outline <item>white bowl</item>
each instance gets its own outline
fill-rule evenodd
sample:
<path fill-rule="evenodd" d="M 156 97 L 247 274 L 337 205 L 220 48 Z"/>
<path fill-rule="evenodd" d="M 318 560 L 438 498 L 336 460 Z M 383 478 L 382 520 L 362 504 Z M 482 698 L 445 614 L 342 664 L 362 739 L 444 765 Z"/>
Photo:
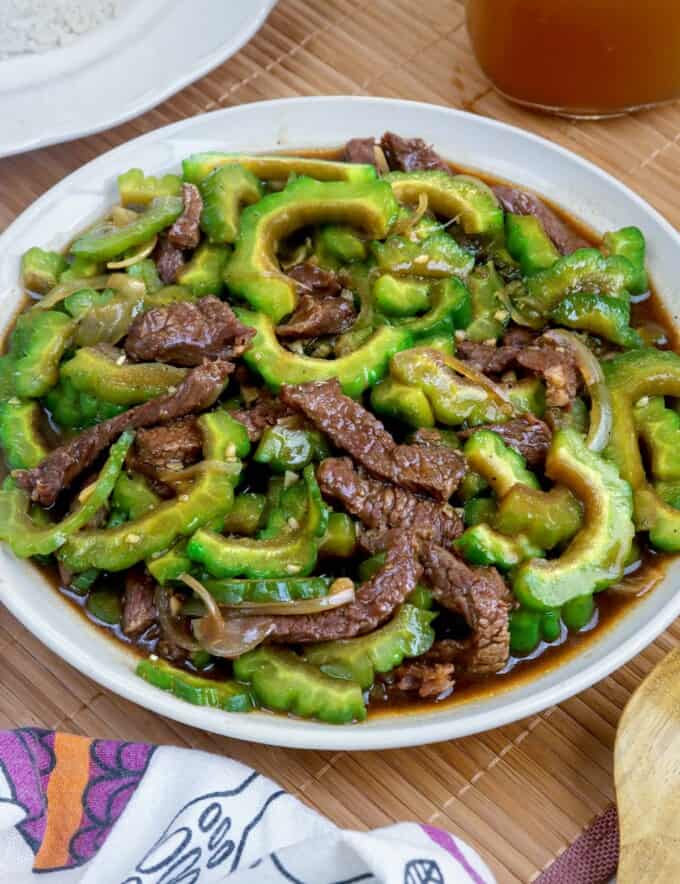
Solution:
<path fill-rule="evenodd" d="M 386 129 L 427 139 L 445 156 L 464 165 L 486 171 L 534 189 L 557 202 L 599 232 L 633 223 L 646 233 L 653 278 L 674 319 L 680 307 L 677 270 L 680 256 L 680 236 L 655 210 L 619 182 L 590 163 L 540 138 L 491 120 L 441 107 L 395 100 L 349 97 L 318 97 L 258 103 L 215 112 L 160 129 L 109 152 L 69 176 L 28 208 L 0 238 L 0 305 L 7 325 L 22 296 L 18 283 L 20 254 L 33 245 L 59 249 L 115 200 L 116 175 L 134 165 L 156 174 L 177 168 L 182 157 L 199 150 L 257 151 L 338 146 L 350 137 L 381 133 Z M 557 668 L 497 694 L 432 711 L 375 718 L 359 725 L 339 727 L 257 712 L 244 715 L 194 707 L 146 684 L 133 673 L 135 659 L 126 649 L 85 624 L 81 615 L 43 580 L 27 562 L 17 560 L 4 546 L 0 551 L 0 598 L 21 622 L 61 657 L 111 690 L 158 713 L 206 730 L 251 741 L 301 748 L 357 750 L 407 746 L 465 736 L 524 718 L 578 693 L 617 669 L 653 640 L 680 614 L 680 593 L 676 592 L 680 570 L 680 560 L 672 561 L 662 583 L 588 647 Z"/>

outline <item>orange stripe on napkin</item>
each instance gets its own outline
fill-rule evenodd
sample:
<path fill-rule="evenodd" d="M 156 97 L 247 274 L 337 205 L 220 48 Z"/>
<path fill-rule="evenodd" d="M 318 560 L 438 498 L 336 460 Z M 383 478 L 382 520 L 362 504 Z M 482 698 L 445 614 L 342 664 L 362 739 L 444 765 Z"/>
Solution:
<path fill-rule="evenodd" d="M 47 819 L 44 837 L 34 862 L 34 871 L 40 871 L 62 868 L 68 865 L 70 857 L 69 850 L 70 840 L 79 827 L 82 816 L 82 796 L 88 781 L 91 740 L 80 736 L 56 733 L 54 747 L 56 763 L 48 782 L 46 794 L 47 800 Z"/>

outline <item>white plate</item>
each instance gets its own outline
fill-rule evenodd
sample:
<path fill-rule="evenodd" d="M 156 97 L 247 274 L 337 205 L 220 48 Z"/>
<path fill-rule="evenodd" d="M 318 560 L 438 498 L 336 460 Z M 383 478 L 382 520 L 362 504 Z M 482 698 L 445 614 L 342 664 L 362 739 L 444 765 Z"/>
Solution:
<path fill-rule="evenodd" d="M 122 123 L 156 105 L 226 60 L 245 44 L 262 25 L 276 0 L 154 0 L 121 0 L 122 12 L 118 17 L 66 47 L 39 54 L 12 57 L 0 62 L 0 157 L 87 135 Z"/>
<path fill-rule="evenodd" d="M 407 136 L 422 135 L 447 157 L 529 187 L 559 202 L 599 232 L 633 223 L 646 233 L 654 279 L 675 319 L 680 308 L 679 274 L 680 236 L 656 211 L 620 183 L 593 165 L 543 139 L 488 119 L 426 104 L 371 98 L 319 97 L 252 104 L 197 117 L 145 135 L 102 156 L 65 179 L 24 212 L 0 238 L 0 308 L 7 324 L 22 295 L 17 284 L 20 255 L 33 244 L 54 248 L 64 246 L 72 235 L 97 217 L 114 200 L 116 174 L 134 165 L 156 174 L 176 168 L 183 157 L 192 152 L 211 150 L 251 151 L 339 145 L 351 136 L 379 133 L 389 128 Z M 41 580 L 31 566 L 0 549 L 0 598 L 23 623 L 60 656 L 113 691 L 156 712 L 197 727 L 238 738 L 285 746 L 322 749 L 372 749 L 412 745 L 459 737 L 503 725 L 535 713 L 589 687 L 629 660 L 666 628 L 680 612 L 680 559 L 672 563 L 662 584 L 598 640 L 562 666 L 503 693 L 425 713 L 375 718 L 359 725 L 337 727 L 257 712 L 241 715 L 194 707 L 147 685 L 133 674 L 134 660 L 125 649 L 85 625 L 80 614 Z"/>

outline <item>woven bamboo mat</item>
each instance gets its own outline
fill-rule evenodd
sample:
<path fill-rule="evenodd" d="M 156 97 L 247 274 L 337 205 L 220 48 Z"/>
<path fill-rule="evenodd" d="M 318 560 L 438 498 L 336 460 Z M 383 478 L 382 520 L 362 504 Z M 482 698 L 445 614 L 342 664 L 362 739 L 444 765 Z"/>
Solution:
<path fill-rule="evenodd" d="M 617 721 L 628 698 L 645 674 L 680 640 L 678 623 L 640 656 L 592 689 L 531 719 L 472 738 L 415 749 L 354 754 L 291 751 L 226 740 L 157 717 L 105 691 L 58 659 L 4 611 L 0 611 L 0 728 L 33 725 L 107 737 L 177 744 L 231 755 L 269 775 L 340 825 L 361 829 L 412 819 L 443 826 L 462 836 L 485 857 L 502 884 L 533 881 L 613 799 L 612 750 Z M 306 94 L 375 94 L 439 103 L 502 119 L 545 136 L 604 166 L 654 204 L 672 222 L 680 226 L 680 202 L 674 198 L 680 167 L 680 104 L 628 118 L 603 123 L 571 122 L 536 116 L 507 104 L 489 89 L 474 61 L 465 32 L 463 2 L 448 0 L 281 0 L 260 32 L 234 59 L 141 118 L 102 134 L 0 161 L 0 230 L 37 197 L 65 175 L 108 148 L 159 126 L 216 108 L 265 99 Z"/>

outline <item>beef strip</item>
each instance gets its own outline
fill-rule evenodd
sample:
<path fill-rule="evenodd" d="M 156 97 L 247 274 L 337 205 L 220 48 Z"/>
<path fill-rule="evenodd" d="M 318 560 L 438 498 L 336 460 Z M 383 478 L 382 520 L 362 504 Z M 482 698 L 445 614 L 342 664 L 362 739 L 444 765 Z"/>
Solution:
<path fill-rule="evenodd" d="M 184 201 L 184 211 L 168 231 L 167 237 L 171 245 L 178 249 L 194 249 L 198 246 L 200 239 L 200 229 L 199 225 L 203 204 L 202 198 L 198 189 L 194 184 L 184 183 L 181 188 Z"/>
<path fill-rule="evenodd" d="M 557 248 L 564 255 L 569 254 L 579 248 L 589 247 L 589 243 L 570 228 L 549 206 L 536 196 L 530 193 L 507 186 L 497 185 L 493 189 L 503 208 L 509 212 L 521 215 L 533 215 L 541 221 L 546 232 Z"/>
<path fill-rule="evenodd" d="M 512 448 L 524 457 L 530 467 L 538 467 L 543 464 L 552 440 L 552 433 L 550 427 L 543 421 L 528 413 L 519 416 L 506 422 L 475 427 L 462 431 L 458 435 L 462 440 L 468 438 L 480 429 L 491 430 L 499 435 L 508 446 Z"/>
<path fill-rule="evenodd" d="M 538 339 L 536 345 L 521 350 L 517 357 L 517 363 L 521 366 L 542 375 L 546 382 L 546 399 L 548 406 L 565 407 L 577 396 L 580 387 L 581 379 L 573 354 L 565 348 L 557 346 L 551 342 L 544 339 Z"/>
<path fill-rule="evenodd" d="M 50 452 L 38 466 L 29 470 L 17 470 L 13 474 L 18 484 L 30 493 L 32 500 L 46 507 L 53 504 L 61 491 L 68 486 L 124 431 L 168 422 L 180 417 L 205 410 L 213 404 L 221 393 L 229 375 L 233 369 L 233 364 L 227 361 L 215 360 L 192 369 L 174 393 L 153 399 L 86 430 L 69 441 Z"/>
<path fill-rule="evenodd" d="M 404 531 L 395 536 L 387 552 L 384 565 L 370 580 L 360 585 L 356 592 L 354 601 L 330 611 L 312 615 L 273 616 L 274 630 L 269 637 L 269 641 L 280 643 L 302 643 L 350 638 L 370 632 L 389 619 L 395 610 L 415 588 L 421 573 L 418 557 L 418 540 L 414 535 Z"/>
<path fill-rule="evenodd" d="M 308 293 L 300 296 L 294 312 L 285 323 L 277 326 L 276 333 L 279 338 L 286 339 L 307 339 L 325 335 L 336 335 L 348 330 L 353 324 L 356 318 L 356 312 L 352 303 L 343 297 L 339 296 L 318 298 Z"/>
<path fill-rule="evenodd" d="M 428 494 L 440 500 L 448 500 L 465 473 L 465 460 L 459 452 L 442 446 L 434 448 L 417 445 L 398 445 L 380 421 L 358 403 L 343 394 L 337 378 L 326 381 L 295 385 L 283 385 L 279 396 L 283 402 L 300 411 L 338 447 L 346 451 L 359 463 L 377 478 L 389 480 L 409 491 Z"/>
<path fill-rule="evenodd" d="M 345 509 L 360 520 L 369 531 L 362 538 L 362 545 L 372 551 L 383 549 L 391 529 L 409 529 L 429 538 L 440 544 L 447 545 L 462 533 L 463 527 L 461 518 L 451 506 L 418 496 L 397 486 L 362 475 L 356 471 L 349 458 L 328 458 L 321 463 L 317 471 L 317 477 L 322 494 L 342 503 Z"/>
<path fill-rule="evenodd" d="M 243 424 L 247 429 L 249 440 L 254 443 L 259 441 L 265 429 L 275 425 L 280 418 L 292 416 L 297 413 L 265 390 L 262 390 L 256 401 L 250 407 L 241 409 L 231 412 L 231 416 Z"/>
<path fill-rule="evenodd" d="M 146 475 L 158 481 L 161 473 L 168 471 L 178 471 L 199 461 L 202 456 L 203 437 L 194 416 L 190 415 L 160 426 L 137 430 L 133 447 L 127 459 L 129 468 Z"/>
<path fill-rule="evenodd" d="M 345 146 L 343 158 L 344 162 L 375 165 L 375 140 L 372 136 L 367 138 L 355 138 L 348 141 Z"/>
<path fill-rule="evenodd" d="M 122 599 L 122 617 L 121 626 L 123 633 L 127 636 L 139 636 L 155 623 L 157 614 L 154 600 L 155 582 L 142 566 L 138 566 L 127 571 L 125 577 L 125 587 Z"/>
<path fill-rule="evenodd" d="M 170 243 L 167 237 L 160 235 L 157 246 L 151 256 L 155 262 L 160 278 L 165 285 L 175 283 L 178 273 L 185 264 L 184 254 L 181 249 L 177 248 Z"/>
<path fill-rule="evenodd" d="M 455 686 L 454 671 L 454 664 L 445 662 L 441 663 L 428 661 L 421 658 L 407 661 L 390 673 L 390 680 L 398 690 L 409 693 L 417 693 L 419 697 L 426 699 L 436 698 L 442 699 L 451 694 Z"/>
<path fill-rule="evenodd" d="M 248 347 L 255 331 L 239 321 L 229 305 L 214 296 L 206 296 L 195 302 L 178 302 L 150 309 L 136 317 L 131 326 L 125 342 L 125 351 L 129 358 L 139 361 L 159 361 L 184 366 L 197 366 L 206 358 L 230 359 L 240 356 Z"/>
<path fill-rule="evenodd" d="M 502 339 L 503 346 L 528 347 L 539 337 L 539 332 L 534 331 L 524 327 L 516 325 L 510 325 L 507 329 Z"/>
<path fill-rule="evenodd" d="M 420 138 L 406 139 L 387 131 L 382 137 L 380 144 L 391 170 L 410 172 L 418 170 L 440 170 L 451 174 L 451 170 L 448 164 L 435 152 L 433 148 Z"/>
<path fill-rule="evenodd" d="M 509 613 L 512 602 L 511 593 L 499 573 L 493 568 L 471 568 L 447 549 L 434 543 L 425 544 L 421 552 L 425 582 L 430 587 L 437 602 L 448 609 L 463 616 L 472 630 L 472 638 L 463 642 L 449 640 L 449 647 L 456 652 L 455 658 L 456 666 L 471 675 L 483 675 L 497 672 L 505 666 L 509 656 Z M 453 662 L 439 658 L 434 662 Z"/>
<path fill-rule="evenodd" d="M 517 357 L 523 347 L 519 345 L 502 345 L 498 347 L 488 344 L 462 340 L 457 344 L 457 355 L 478 371 L 488 375 L 496 375 L 504 373 L 516 363 Z"/>
<path fill-rule="evenodd" d="M 311 262 L 303 262 L 295 265 L 289 269 L 287 275 L 294 280 L 299 295 L 307 293 L 322 297 L 330 297 L 338 295 L 342 289 L 342 284 L 336 273 L 325 269 Z"/>

